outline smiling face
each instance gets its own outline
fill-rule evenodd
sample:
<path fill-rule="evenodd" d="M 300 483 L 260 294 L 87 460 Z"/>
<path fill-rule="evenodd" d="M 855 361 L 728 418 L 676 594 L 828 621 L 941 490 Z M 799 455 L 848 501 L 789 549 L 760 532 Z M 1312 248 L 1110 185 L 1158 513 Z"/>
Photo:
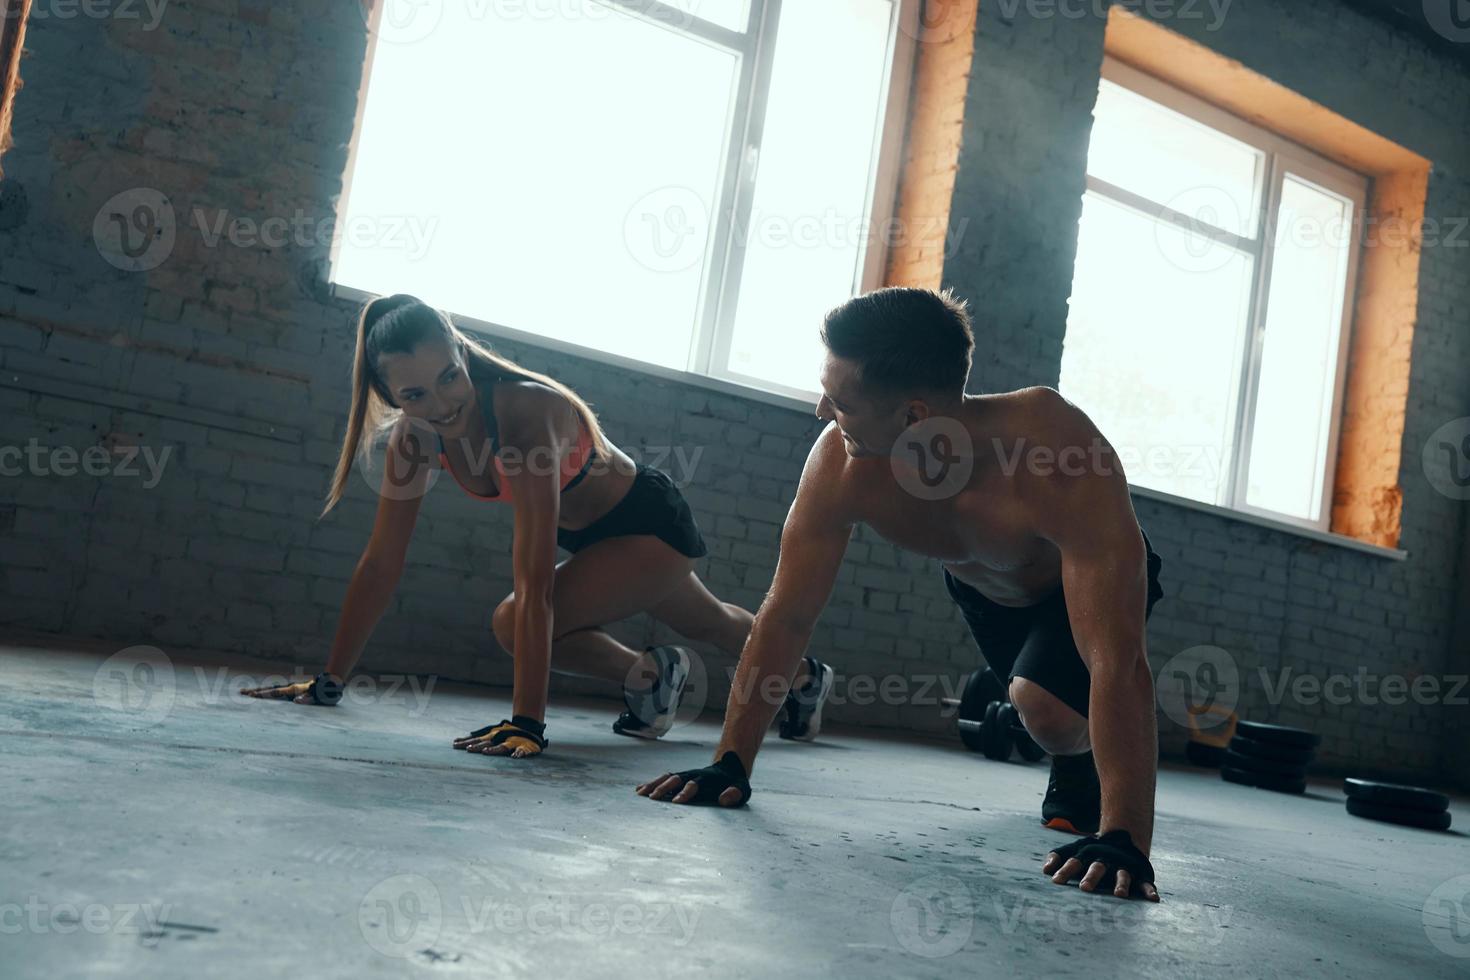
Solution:
<path fill-rule="evenodd" d="M 820 381 L 823 393 L 816 410 L 817 417 L 837 423 L 849 456 L 855 458 L 889 455 L 899 437 L 914 420 L 911 416 L 911 404 L 902 399 L 871 390 L 862 385 L 857 364 L 829 352 L 825 356 Z"/>
<path fill-rule="evenodd" d="M 427 422 L 445 437 L 466 434 L 470 420 L 478 409 L 478 395 L 468 375 L 462 353 L 442 337 L 434 336 L 419 342 L 410 354 L 384 354 L 379 359 L 379 373 L 405 415 Z"/>

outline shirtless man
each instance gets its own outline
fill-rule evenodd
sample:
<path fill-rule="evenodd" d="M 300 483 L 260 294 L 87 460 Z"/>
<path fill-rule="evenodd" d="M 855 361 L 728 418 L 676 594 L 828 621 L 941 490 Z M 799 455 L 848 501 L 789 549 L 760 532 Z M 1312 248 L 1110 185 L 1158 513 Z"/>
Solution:
<path fill-rule="evenodd" d="M 1153 829 L 1157 742 L 1153 685 L 1145 648 L 1145 619 L 1162 592 L 1157 578 L 1160 565 L 1136 519 L 1125 475 L 1111 448 L 1085 414 L 1051 388 L 1036 387 L 994 395 L 965 395 L 974 343 L 969 315 L 961 301 L 927 290 L 892 287 L 859 297 L 828 313 L 821 333 L 826 350 L 817 415 L 829 422 L 810 453 L 782 534 L 778 568 L 739 661 L 713 766 L 663 775 L 638 787 L 638 793 L 656 800 L 740 806 L 749 798 L 752 763 L 829 597 L 854 526 L 864 522 L 890 542 L 941 561 L 947 587 L 1032 737 L 1054 757 L 1042 812 L 1047 826 L 1088 836 L 1048 853 L 1041 870 L 1060 885 L 1079 878 L 1082 890 L 1158 900 L 1149 854 Z"/>

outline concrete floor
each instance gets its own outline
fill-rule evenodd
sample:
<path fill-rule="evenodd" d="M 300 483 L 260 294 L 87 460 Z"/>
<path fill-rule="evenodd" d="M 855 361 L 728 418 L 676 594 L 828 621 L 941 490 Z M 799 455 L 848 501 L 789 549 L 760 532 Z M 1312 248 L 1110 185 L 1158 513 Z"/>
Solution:
<path fill-rule="evenodd" d="M 410 973 L 559 978 L 703 974 L 739 976 L 1467 976 L 1470 934 L 1431 893 L 1461 901 L 1470 864 L 1465 837 L 1375 824 L 1346 815 L 1336 780 L 1318 780 L 1304 799 L 1236 787 L 1198 770 L 1161 772 L 1155 857 L 1163 903 L 1124 902 L 1050 884 L 1038 872 L 1043 851 L 1067 839 L 1037 825 L 1045 766 L 989 762 L 949 742 L 900 741 L 837 731 L 808 746 L 770 739 L 759 761 L 753 805 L 742 811 L 678 808 L 637 798 L 633 783 L 669 769 L 705 763 L 718 733 L 714 723 L 693 723 L 654 745 L 612 735 L 609 702 L 554 702 L 549 715 L 552 752 L 530 763 L 464 755 L 449 748 L 451 737 L 509 714 L 504 691 L 439 684 L 425 701 L 405 688 L 331 711 L 231 697 L 241 671 L 274 668 L 206 659 L 115 658 L 92 643 L 11 642 L 0 648 L 0 971 L 5 977 L 400 976 Z M 1470 828 L 1470 803 L 1455 799 L 1456 825 Z"/>

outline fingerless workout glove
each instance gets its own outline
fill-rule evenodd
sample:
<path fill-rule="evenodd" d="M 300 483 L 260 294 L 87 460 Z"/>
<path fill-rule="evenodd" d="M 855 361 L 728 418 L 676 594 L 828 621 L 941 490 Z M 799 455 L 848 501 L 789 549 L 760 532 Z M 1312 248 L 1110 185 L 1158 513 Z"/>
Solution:
<path fill-rule="evenodd" d="M 706 767 L 673 773 L 686 783 L 691 780 L 695 781 L 698 788 L 692 802 L 700 804 L 716 804 L 725 789 L 734 786 L 741 790 L 741 799 L 737 805 L 744 805 L 752 793 L 746 771 L 737 754 L 728 750 L 716 763 Z"/>
<path fill-rule="evenodd" d="M 324 672 L 317 675 L 311 683 L 308 692 L 317 704 L 327 706 L 335 706 L 341 701 L 345 687 L 328 673 Z"/>
<path fill-rule="evenodd" d="M 1150 861 L 1133 843 L 1128 830 L 1111 830 L 1099 836 L 1084 837 L 1054 850 L 1064 865 L 1069 858 L 1077 858 L 1084 866 L 1084 871 L 1096 862 L 1104 863 L 1107 870 L 1097 887 L 1111 892 L 1116 884 L 1116 873 L 1121 870 L 1129 872 L 1133 887 L 1155 882 L 1155 873 Z"/>
<path fill-rule="evenodd" d="M 506 744 L 512 749 L 525 749 L 534 754 L 539 753 L 549 745 L 549 741 L 544 737 L 545 724 L 527 716 L 516 715 L 495 725 L 487 726 L 470 733 L 470 738 L 489 736 L 489 744 L 495 746 Z"/>

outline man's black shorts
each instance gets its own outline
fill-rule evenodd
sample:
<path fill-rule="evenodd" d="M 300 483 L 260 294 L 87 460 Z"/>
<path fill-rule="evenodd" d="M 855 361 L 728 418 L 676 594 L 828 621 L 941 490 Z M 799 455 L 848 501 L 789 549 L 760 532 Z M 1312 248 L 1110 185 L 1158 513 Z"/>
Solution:
<path fill-rule="evenodd" d="M 1079 653 L 1072 632 L 1061 585 L 1043 601 L 1027 607 L 1009 607 L 993 602 L 969 585 L 954 578 L 946 569 L 944 573 L 949 593 L 957 603 L 988 665 L 1008 688 L 1011 677 L 1022 676 L 1050 692 L 1086 718 L 1091 676 Z M 1148 588 L 1145 620 L 1164 593 L 1159 584 L 1160 558 L 1153 550 L 1146 533 L 1142 533 L 1147 555 Z"/>

